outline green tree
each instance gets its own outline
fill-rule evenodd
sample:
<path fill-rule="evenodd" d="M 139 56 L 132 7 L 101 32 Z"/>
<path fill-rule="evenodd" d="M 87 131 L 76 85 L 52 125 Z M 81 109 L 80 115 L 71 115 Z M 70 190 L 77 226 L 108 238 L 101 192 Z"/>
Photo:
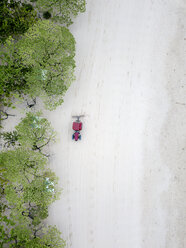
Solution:
<path fill-rule="evenodd" d="M 42 154 L 46 156 L 48 156 L 47 155 L 43 153 L 43 149 L 47 148 L 47 145 L 52 142 L 55 142 L 56 137 L 56 133 L 47 119 L 41 116 L 41 112 L 37 112 L 36 114 L 31 112 L 26 113 L 26 117 L 22 118 L 21 122 L 16 126 L 14 131 L 10 132 L 2 132 L 1 135 L 4 141 L 4 147 L 8 148 L 11 147 L 19 147 L 21 146 L 25 148 L 30 149 L 34 151 L 38 151 Z"/>
<path fill-rule="evenodd" d="M 48 243 L 51 242 L 50 247 L 64 247 L 64 242 L 60 237 L 59 232 L 56 232 L 56 238 L 53 232 L 53 235 L 54 240 L 46 240 L 45 227 L 42 222 L 48 215 L 48 206 L 58 198 L 61 190 L 58 187 L 58 180 L 54 173 L 47 167 L 47 159 L 41 154 L 35 151 L 25 149 L 22 147 L 6 151 L 0 153 L 0 182 L 1 184 L 0 199 L 3 204 L 1 204 L 0 213 L 0 244 L 10 244 L 12 241 L 14 245 L 9 247 L 33 247 L 28 245 L 34 244 L 34 238 L 37 238 L 39 247 Z M 58 242 L 59 239 L 59 246 L 51 246 L 52 242 Z M 49 235 L 50 229 L 46 229 L 47 236 Z"/>
<path fill-rule="evenodd" d="M 0 56 L 2 63 L 0 71 L 0 97 L 4 99 L 5 104 L 11 102 L 10 97 L 20 98 L 27 94 L 31 98 L 40 97 L 44 100 L 46 107 L 50 109 L 54 109 L 63 102 L 63 97 L 66 91 L 74 79 L 74 73 L 75 63 L 74 59 L 75 53 L 75 42 L 74 38 L 67 28 L 56 25 L 49 21 L 39 21 L 33 25 L 17 43 L 12 39 L 8 39 Z"/>
<path fill-rule="evenodd" d="M 52 109 L 59 105 L 63 102 L 63 96 L 66 91 L 70 85 L 74 78 L 74 73 L 75 63 L 74 59 L 75 53 L 75 41 L 72 35 L 67 28 L 62 27 L 54 24 L 49 21 L 40 21 L 31 28 L 28 31 L 18 45 L 19 53 L 23 60 L 25 66 L 33 68 L 32 73 L 28 73 L 27 77 L 28 83 L 30 87 L 29 93 L 31 97 L 39 96 L 43 97 L 47 107 Z"/>
<path fill-rule="evenodd" d="M 72 18 L 72 17 L 76 17 L 79 13 L 81 13 L 85 11 L 85 7 L 86 3 L 85 0 L 70 0 L 72 1 L 64 0 L 37 0 L 36 3 L 36 7 L 39 11 L 43 13 L 43 17 L 47 19 L 51 18 L 53 21 L 58 22 L 67 26 L 68 26 L 73 23 Z"/>
<path fill-rule="evenodd" d="M 0 95 L 1 103 L 2 105 L 10 107 L 15 98 L 22 98 L 24 94 L 26 94 L 29 88 L 29 87 L 27 83 L 26 74 L 32 71 L 31 67 L 24 65 L 22 60 L 19 54 L 18 53 L 17 47 L 15 43 L 15 39 L 10 38 L 8 39 L 7 39 L 4 45 L 1 49 L 0 54 L 1 65 L 0 66 Z"/>
<path fill-rule="evenodd" d="M 21 122 L 15 127 L 17 135 L 18 135 L 18 139 L 17 139 L 21 146 L 25 147 L 30 148 L 33 150 L 38 150 L 41 152 L 43 148 L 47 146 L 50 142 L 54 142 L 56 137 L 56 134 L 49 121 L 45 118 L 41 116 L 41 112 L 37 112 L 36 114 L 30 112 L 28 113 L 27 113 L 25 118 L 23 118 Z"/>
<path fill-rule="evenodd" d="M 13 0 L 7 1 L 9 0 L 1 0 L 0 3 L 0 42 L 4 42 L 9 36 L 16 36 L 22 34 L 27 31 L 29 27 L 35 23 L 38 19 L 36 15 L 36 12 L 30 4 L 26 4 L 18 0 L 17 1 Z"/>
<path fill-rule="evenodd" d="M 36 113 L 28 113 L 15 128 L 15 130 L 11 132 L 5 132 L 1 134 L 5 142 L 6 146 L 0 153 L 0 247 L 2 248 L 6 247 L 33 248 L 54 247 L 65 248 L 65 241 L 61 238 L 61 234 L 55 226 L 46 226 L 43 221 L 48 217 L 48 206 L 60 197 L 61 190 L 58 186 L 58 179 L 53 171 L 51 171 L 48 165 L 48 160 L 41 151 L 43 147 L 47 146 L 50 142 L 55 140 L 55 133 L 47 119 L 42 117 L 40 112 Z"/>
<path fill-rule="evenodd" d="M 18 134 L 15 130 L 11 132 L 2 132 L 1 135 L 2 139 L 3 137 L 4 143 L 4 147 L 10 148 L 8 147 L 13 146 L 15 146 L 18 142 Z"/>

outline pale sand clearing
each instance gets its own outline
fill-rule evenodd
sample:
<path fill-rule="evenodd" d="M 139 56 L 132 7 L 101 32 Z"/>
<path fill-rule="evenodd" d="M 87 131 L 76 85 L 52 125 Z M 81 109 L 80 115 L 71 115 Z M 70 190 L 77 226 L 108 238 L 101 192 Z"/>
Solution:
<path fill-rule="evenodd" d="M 60 183 L 64 190 L 60 200 L 51 206 L 49 222 L 58 226 L 67 242 L 67 248 L 186 248 L 186 224 L 186 188 L 184 183 L 186 176 L 186 155 L 184 151 L 186 123 L 185 113 L 186 107 L 185 81 L 186 71 L 186 1 L 179 0 L 87 0 L 87 12 L 79 16 L 71 28 L 77 42 L 77 79 L 66 94 L 64 104 L 54 112 L 50 113 L 50 120 L 59 134 L 60 141 L 51 148 L 53 155 L 51 159 L 52 166 L 60 179 Z M 72 131 L 71 127 L 72 121 L 71 114 L 85 114 L 82 140 L 76 143 L 71 140 Z"/>

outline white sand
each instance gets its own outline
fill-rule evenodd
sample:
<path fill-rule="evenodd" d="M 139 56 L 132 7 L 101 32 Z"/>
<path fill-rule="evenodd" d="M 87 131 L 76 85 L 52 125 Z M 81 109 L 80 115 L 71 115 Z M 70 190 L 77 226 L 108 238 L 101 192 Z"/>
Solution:
<path fill-rule="evenodd" d="M 186 107 L 185 81 L 186 71 L 185 65 L 186 59 L 186 2 L 182 0 L 87 0 L 87 11 L 76 19 L 71 29 L 77 41 L 77 79 L 66 94 L 64 104 L 49 115 L 53 125 L 59 133 L 60 141 L 52 147 L 52 166 L 60 179 L 60 183 L 64 189 L 60 200 L 51 207 L 49 222 L 59 227 L 67 241 L 67 248 L 186 248 L 186 217 L 185 212 L 186 208 L 185 177 L 186 154 L 183 149 L 186 141 L 185 129 L 186 125 L 185 111 Z M 84 127 L 81 141 L 77 143 L 71 140 L 72 130 L 72 118 L 73 114 L 85 114 L 83 121 Z"/>

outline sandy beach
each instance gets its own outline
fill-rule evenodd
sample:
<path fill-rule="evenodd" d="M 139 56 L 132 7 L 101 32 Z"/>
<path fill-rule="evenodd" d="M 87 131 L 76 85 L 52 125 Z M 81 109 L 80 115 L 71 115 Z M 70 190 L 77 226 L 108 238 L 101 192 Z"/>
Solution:
<path fill-rule="evenodd" d="M 186 2 L 182 0 L 109 0 L 87 0 L 87 10 L 77 18 L 71 28 L 77 42 L 76 47 L 77 51 L 76 58 L 77 67 L 76 72 L 76 81 L 72 84 L 65 97 L 63 105 L 48 115 L 60 139 L 56 144 L 51 146 L 51 166 L 59 177 L 63 192 L 60 199 L 50 209 L 49 223 L 56 224 L 63 234 L 63 238 L 67 240 L 67 248 L 186 248 L 186 180 L 186 155 L 185 151 L 186 135 L 186 91 Z M 79 143 L 72 140 L 72 115 L 84 114 L 83 123 L 82 139 Z"/>

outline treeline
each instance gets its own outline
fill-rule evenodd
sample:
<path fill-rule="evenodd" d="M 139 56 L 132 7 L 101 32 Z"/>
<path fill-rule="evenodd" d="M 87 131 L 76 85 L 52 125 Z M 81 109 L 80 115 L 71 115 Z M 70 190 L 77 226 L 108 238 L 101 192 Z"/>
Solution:
<path fill-rule="evenodd" d="M 65 241 L 61 238 L 61 234 L 55 226 L 48 226 L 45 221 L 48 216 L 48 209 L 51 203 L 58 199 L 61 191 L 58 185 L 58 180 L 55 174 L 49 167 L 49 156 L 50 158 L 48 144 L 55 141 L 56 134 L 47 119 L 43 117 L 41 112 L 33 112 L 33 106 L 41 99 L 47 109 L 52 110 L 62 104 L 64 95 L 74 78 L 75 60 L 74 62 L 75 50 L 75 39 L 67 27 L 73 22 L 73 18 L 79 13 L 85 11 L 85 0 L 29 0 L 2 0 L 0 3 L 0 42 L 1 46 L 0 53 L 0 114 L 2 123 L 1 130 L 0 175 L 0 247 L 38 248 L 51 247 L 65 247 Z M 13 131 L 3 131 L 3 121 L 7 119 L 12 115 L 7 112 L 11 108 L 15 108 L 20 101 L 25 103 L 30 110 Z"/>
<path fill-rule="evenodd" d="M 50 0 L 24 1 L 26 2 L 11 0 L 2 0 L 0 4 L 0 40 L 1 44 L 0 61 L 0 98 L 3 105 L 11 107 L 17 100 L 23 100 L 27 97 L 34 99 L 39 96 L 43 99 L 47 108 L 53 109 L 62 103 L 64 94 L 74 79 L 74 73 L 75 63 L 74 59 L 75 53 L 75 41 L 73 36 L 67 28 L 72 22 L 72 17 L 85 10 L 85 0 Z M 46 21 L 46 12 L 48 20 Z"/>
<path fill-rule="evenodd" d="M 0 96 L 2 100 L 2 104 L 10 107 L 16 103 L 16 100 L 35 99 L 39 97 L 44 100 L 45 106 L 49 109 L 53 109 L 62 103 L 64 94 L 74 79 L 74 73 L 75 63 L 74 59 L 75 53 L 75 41 L 73 36 L 67 28 L 55 24 L 47 20 L 40 20 L 29 29 L 22 38 L 17 41 L 11 37 L 7 39 L 2 48 L 0 57 L 1 61 L 0 72 Z"/>
<path fill-rule="evenodd" d="M 46 150 L 49 142 L 55 142 L 55 133 L 50 124 L 46 118 L 41 117 L 41 113 L 27 113 L 26 117 L 18 124 L 12 132 L 2 132 L 3 140 L 4 140 L 3 145 L 5 149 L 0 154 L 0 199 L 1 203 L 0 208 L 0 247 L 6 247 L 7 243 L 11 247 L 64 247 L 66 242 L 60 237 L 60 233 L 55 226 L 45 226 L 43 220 L 48 217 L 48 208 L 51 203 L 58 199 L 60 192 L 57 184 L 58 180 L 54 173 L 49 168 L 48 154 L 43 150 Z"/>

